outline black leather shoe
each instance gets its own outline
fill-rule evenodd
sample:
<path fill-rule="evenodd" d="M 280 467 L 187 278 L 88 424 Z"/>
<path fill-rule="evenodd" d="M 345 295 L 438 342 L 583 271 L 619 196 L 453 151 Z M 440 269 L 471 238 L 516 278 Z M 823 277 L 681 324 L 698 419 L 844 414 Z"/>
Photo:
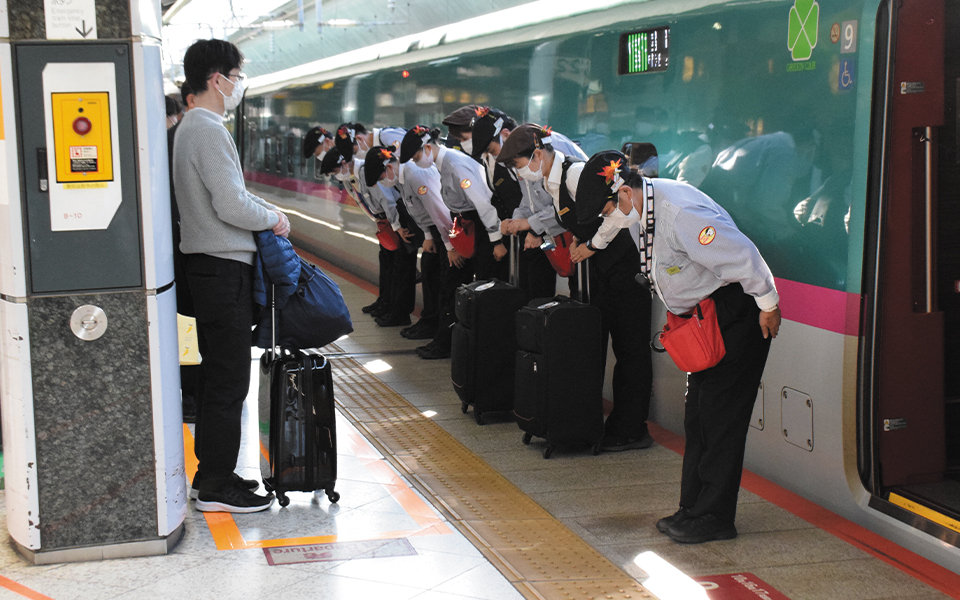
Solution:
<path fill-rule="evenodd" d="M 431 339 L 435 336 L 437 328 L 436 324 L 430 324 L 420 321 L 409 327 L 404 329 L 400 332 L 403 337 L 414 340 L 425 339 Z"/>
<path fill-rule="evenodd" d="M 681 507 L 672 515 L 659 519 L 656 524 L 656 529 L 661 533 L 666 533 L 668 528 L 675 523 L 681 520 L 689 518 L 688 511 L 685 507 Z"/>
<path fill-rule="evenodd" d="M 723 521 L 711 514 L 701 515 L 701 516 L 678 520 L 669 526 L 665 532 L 670 538 L 679 543 L 690 544 L 695 544 L 718 540 L 734 539 L 737 535 L 737 531 L 733 523 Z"/>
<path fill-rule="evenodd" d="M 372 317 L 377 318 L 389 316 L 391 311 L 389 307 L 384 303 L 379 307 L 373 310 L 369 313 Z"/>
<path fill-rule="evenodd" d="M 411 321 L 408 315 L 400 316 L 388 315 L 380 317 L 376 317 L 375 321 L 378 326 L 384 327 L 405 326 L 410 325 Z"/>
<path fill-rule="evenodd" d="M 417 354 L 422 358 L 428 360 L 442 359 L 450 357 L 450 348 L 444 348 L 436 344 L 431 343 L 431 344 L 417 348 Z"/>
<path fill-rule="evenodd" d="M 366 306 L 361 309 L 363 313 L 370 313 L 383 306 L 383 301 L 378 297 L 374 302 Z"/>
<path fill-rule="evenodd" d="M 653 443 L 653 439 L 647 431 L 642 436 L 634 438 L 628 438 L 604 437 L 600 446 L 601 451 L 606 452 L 618 452 L 635 449 L 645 449 L 650 447 Z"/>

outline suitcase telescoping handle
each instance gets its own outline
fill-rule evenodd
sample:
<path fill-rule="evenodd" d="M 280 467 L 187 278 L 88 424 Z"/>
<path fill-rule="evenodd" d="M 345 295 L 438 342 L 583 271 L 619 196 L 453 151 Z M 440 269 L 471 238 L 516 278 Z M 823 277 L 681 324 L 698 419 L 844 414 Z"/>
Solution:
<path fill-rule="evenodd" d="M 573 275 L 569 278 L 570 296 L 574 299 L 586 304 L 590 303 L 590 284 L 589 267 L 590 259 L 586 259 L 576 264 Z"/>
<path fill-rule="evenodd" d="M 509 266 L 509 283 L 515 286 L 519 286 L 519 265 L 521 248 L 520 247 L 520 235 L 513 235 L 508 236 L 510 241 L 509 252 L 510 263 Z"/>

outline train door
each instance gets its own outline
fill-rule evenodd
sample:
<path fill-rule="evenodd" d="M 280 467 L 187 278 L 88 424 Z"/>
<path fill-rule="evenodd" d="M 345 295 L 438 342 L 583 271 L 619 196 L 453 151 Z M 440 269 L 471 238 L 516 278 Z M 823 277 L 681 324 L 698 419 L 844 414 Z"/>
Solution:
<path fill-rule="evenodd" d="M 872 174 L 872 206 L 875 211 L 875 260 L 865 271 L 866 322 L 862 396 L 861 453 L 867 452 L 865 480 L 876 498 L 872 504 L 928 530 L 957 538 L 960 526 L 960 459 L 956 451 L 960 430 L 956 419 L 960 392 L 957 369 L 960 306 L 960 244 L 951 228 L 960 216 L 958 208 L 957 95 L 960 78 L 956 39 L 960 38 L 960 0 L 890 0 L 879 12 Z"/>

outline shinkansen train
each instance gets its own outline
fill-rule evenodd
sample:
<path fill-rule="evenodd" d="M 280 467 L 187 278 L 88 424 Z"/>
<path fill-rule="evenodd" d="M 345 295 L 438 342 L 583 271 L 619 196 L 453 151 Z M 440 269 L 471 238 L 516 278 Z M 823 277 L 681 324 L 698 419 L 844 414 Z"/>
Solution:
<path fill-rule="evenodd" d="M 754 409 L 745 467 L 950 569 L 960 569 L 960 237 L 952 228 L 960 222 L 960 111 L 960 0 L 654 0 L 629 2 L 609 0 L 578 3 L 534 2 L 254 79 L 234 126 L 250 188 L 283 207 L 293 217 L 295 241 L 329 261 L 375 282 L 377 251 L 372 224 L 335 183 L 319 177 L 315 159 L 300 156 L 301 136 L 312 126 L 358 121 L 368 126 L 438 125 L 446 114 L 467 103 L 494 105 L 517 119 L 548 125 L 577 141 L 587 153 L 625 147 L 633 156 L 645 150 L 649 172 L 695 184 L 723 205 L 757 245 L 777 278 L 784 324 L 773 346 Z M 666 358 L 655 357 L 653 420 L 681 433 L 684 377 Z M 663 323 L 663 307 L 652 315 L 654 331 Z"/>

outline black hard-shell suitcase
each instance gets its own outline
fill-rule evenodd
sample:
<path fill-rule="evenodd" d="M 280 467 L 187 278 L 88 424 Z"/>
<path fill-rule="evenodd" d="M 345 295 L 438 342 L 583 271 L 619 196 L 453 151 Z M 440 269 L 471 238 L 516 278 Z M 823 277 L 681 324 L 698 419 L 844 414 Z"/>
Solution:
<path fill-rule="evenodd" d="M 543 456 L 549 459 L 556 445 L 588 445 L 596 455 L 603 435 L 601 317 L 599 308 L 560 295 L 553 298 L 535 299 L 515 313 L 518 348 L 515 359 L 515 375 L 514 414 L 519 427 L 524 431 L 523 444 L 529 444 L 533 436 L 545 438 L 547 443 Z"/>
<path fill-rule="evenodd" d="M 524 292 L 512 284 L 494 279 L 462 285 L 457 291 L 455 299 L 455 311 L 458 321 L 453 327 L 451 343 L 451 377 L 454 388 L 461 400 L 464 414 L 472 404 L 477 424 L 483 424 L 482 414 L 486 412 L 504 411 L 508 412 L 512 409 L 514 384 L 513 367 L 515 349 L 514 313 L 524 302 Z"/>
<path fill-rule="evenodd" d="M 337 474 L 337 454 L 334 397 L 331 365 L 318 350 L 277 349 L 276 342 L 275 313 L 273 309 L 273 290 L 271 286 L 272 338 L 274 346 L 261 355 L 260 366 L 258 405 L 261 445 L 268 449 L 266 458 L 261 451 L 261 472 L 266 491 L 276 493 L 281 508 L 289 504 L 288 491 L 325 491 L 330 502 L 336 503 L 341 495 L 334 490 Z"/>
<path fill-rule="evenodd" d="M 275 354 L 269 350 L 264 353 L 260 362 L 260 411 L 261 432 L 268 431 L 268 463 L 260 462 L 266 491 L 276 493 L 280 506 L 287 506 L 289 502 L 286 491 L 324 491 L 330 502 L 336 503 L 340 496 L 334 489 L 337 476 L 337 452 L 333 384 L 330 364 L 321 353 L 311 350 L 283 350 Z"/>

